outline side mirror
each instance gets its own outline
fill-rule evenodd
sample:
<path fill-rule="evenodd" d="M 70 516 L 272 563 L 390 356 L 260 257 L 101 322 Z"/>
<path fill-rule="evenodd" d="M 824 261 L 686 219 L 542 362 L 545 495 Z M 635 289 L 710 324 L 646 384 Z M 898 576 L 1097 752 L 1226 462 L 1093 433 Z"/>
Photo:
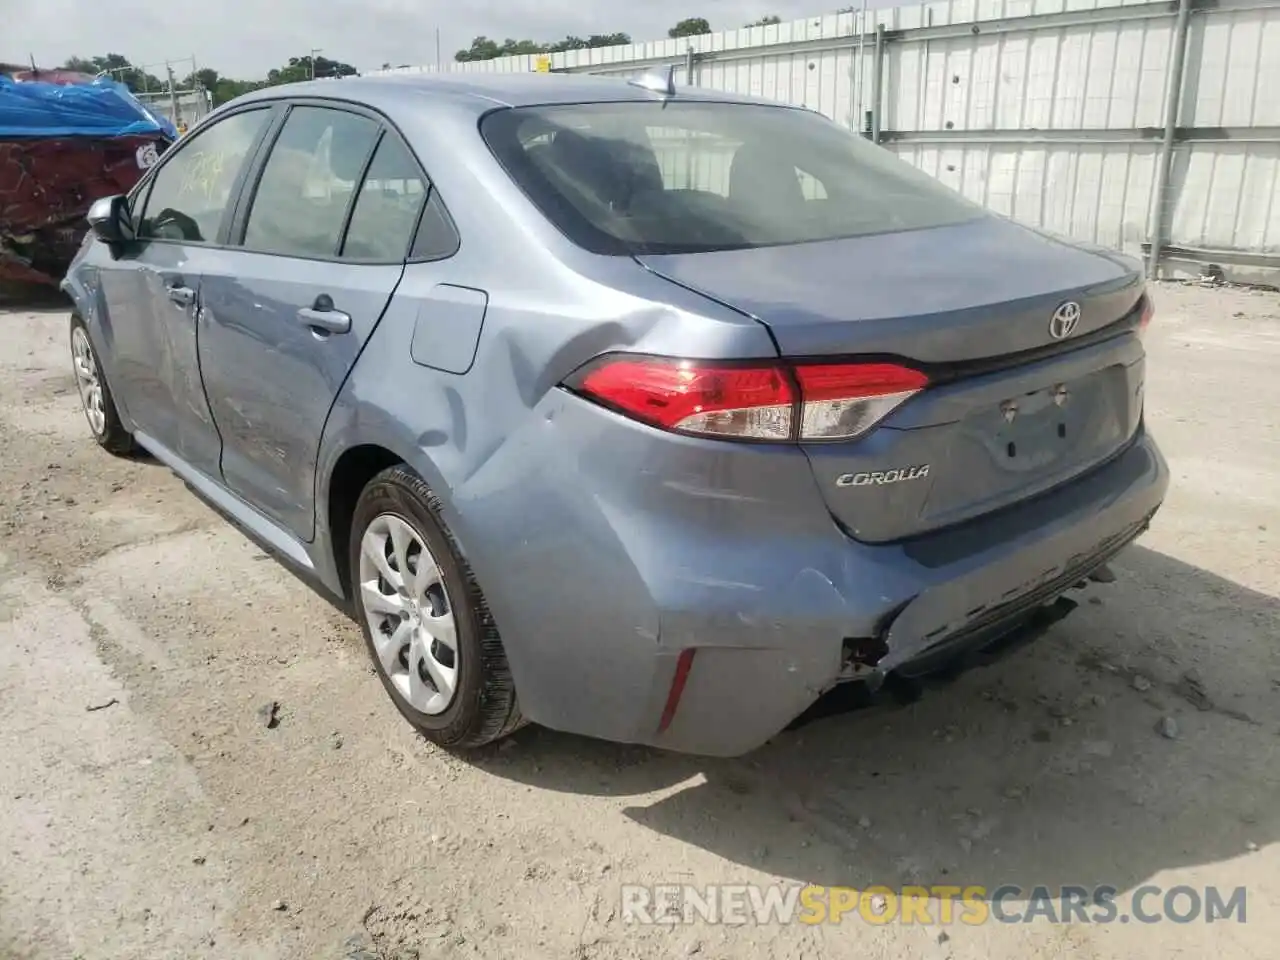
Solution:
<path fill-rule="evenodd" d="M 116 245 L 133 239 L 133 231 L 126 197 L 121 194 L 97 199 L 91 206 L 86 217 L 91 229 L 97 238 L 108 245 Z"/>

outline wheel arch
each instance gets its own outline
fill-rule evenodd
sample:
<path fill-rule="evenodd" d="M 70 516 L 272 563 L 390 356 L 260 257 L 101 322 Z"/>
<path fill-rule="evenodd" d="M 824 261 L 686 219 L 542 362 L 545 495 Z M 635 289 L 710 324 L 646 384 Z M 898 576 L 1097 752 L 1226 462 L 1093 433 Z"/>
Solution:
<path fill-rule="evenodd" d="M 400 464 L 408 464 L 406 458 L 388 447 L 377 443 L 360 443 L 345 448 L 337 456 L 325 479 L 322 515 L 327 533 L 328 548 L 343 598 L 349 601 L 351 597 L 351 582 L 347 559 L 350 545 L 351 526 L 356 506 L 362 492 L 372 478 L 387 468 Z"/>
<path fill-rule="evenodd" d="M 74 264 L 59 285 L 60 290 L 69 298 L 68 328 L 77 318 L 84 326 L 106 382 L 113 390 L 113 401 L 120 419 L 127 429 L 133 430 L 135 423 L 128 408 L 127 400 L 113 387 L 119 383 L 115 362 L 114 340 L 102 292 L 101 282 L 92 278 L 96 277 L 95 268 Z"/>

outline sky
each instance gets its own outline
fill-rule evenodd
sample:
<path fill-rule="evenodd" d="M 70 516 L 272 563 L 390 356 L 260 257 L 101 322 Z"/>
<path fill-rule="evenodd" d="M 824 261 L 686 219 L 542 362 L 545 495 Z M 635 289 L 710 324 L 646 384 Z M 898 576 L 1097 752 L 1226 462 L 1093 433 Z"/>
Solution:
<path fill-rule="evenodd" d="M 190 57 L 229 76 L 250 80 L 316 47 L 327 57 L 349 63 L 361 70 L 375 69 L 384 64 L 421 64 L 435 61 L 435 30 L 439 27 L 444 60 L 479 36 L 549 41 L 572 35 L 626 31 L 637 42 L 665 37 L 668 28 L 687 16 L 704 16 L 715 30 L 736 28 L 768 14 L 791 20 L 833 11 L 841 6 L 860 5 L 860 0 L 645 0 L 639 3 L 611 0 L 393 0 L 0 0 L 0 62 L 26 63 L 33 55 L 39 67 L 57 66 L 73 55 L 85 57 L 115 52 L 162 75 L 164 60 L 186 61 L 174 70 L 183 75 Z"/>

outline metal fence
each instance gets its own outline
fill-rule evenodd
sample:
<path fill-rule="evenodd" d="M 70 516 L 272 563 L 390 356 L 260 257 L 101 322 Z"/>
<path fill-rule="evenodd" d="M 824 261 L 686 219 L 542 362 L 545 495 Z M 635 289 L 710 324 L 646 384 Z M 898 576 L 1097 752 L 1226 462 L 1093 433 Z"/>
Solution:
<path fill-rule="evenodd" d="M 172 93 L 167 91 L 136 93 L 136 97 L 157 113 L 167 117 L 177 126 L 181 124 L 189 128 L 210 112 L 212 108 L 209 96 L 206 91 L 200 88 L 177 89 Z"/>
<path fill-rule="evenodd" d="M 447 71 L 542 71 L 630 75 L 648 67 L 678 63 L 680 80 L 711 88 L 768 97 L 809 107 L 864 133 L 905 159 L 1001 214 L 1065 235 L 1142 255 L 1164 276 L 1211 274 L 1275 284 L 1280 274 L 1280 0 L 946 0 L 880 10 L 847 12 L 690 38 L 448 65 Z M 433 72 L 426 65 L 387 72 Z"/>

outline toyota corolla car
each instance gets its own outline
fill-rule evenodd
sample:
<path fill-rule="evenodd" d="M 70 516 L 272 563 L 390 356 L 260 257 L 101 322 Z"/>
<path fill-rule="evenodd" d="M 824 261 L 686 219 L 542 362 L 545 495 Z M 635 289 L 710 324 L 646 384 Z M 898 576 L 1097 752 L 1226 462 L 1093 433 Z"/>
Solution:
<path fill-rule="evenodd" d="M 129 195 L 100 201 L 90 215 L 93 230 L 63 284 L 74 301 L 69 343 L 91 434 L 112 453 L 143 447 L 292 569 L 350 607 L 394 706 L 431 740 L 453 749 L 479 746 L 531 721 L 561 730 L 703 754 L 736 755 L 762 744 L 840 683 L 880 685 L 1001 644 L 1071 607 L 1068 591 L 1093 577 L 1147 526 L 1167 490 L 1168 471 L 1143 422 L 1144 330 L 1152 311 L 1136 262 L 1110 251 L 1063 242 L 984 211 L 887 152 L 809 110 L 645 79 L 492 75 L 366 78 L 269 88 L 222 107 L 174 147 Z"/>

